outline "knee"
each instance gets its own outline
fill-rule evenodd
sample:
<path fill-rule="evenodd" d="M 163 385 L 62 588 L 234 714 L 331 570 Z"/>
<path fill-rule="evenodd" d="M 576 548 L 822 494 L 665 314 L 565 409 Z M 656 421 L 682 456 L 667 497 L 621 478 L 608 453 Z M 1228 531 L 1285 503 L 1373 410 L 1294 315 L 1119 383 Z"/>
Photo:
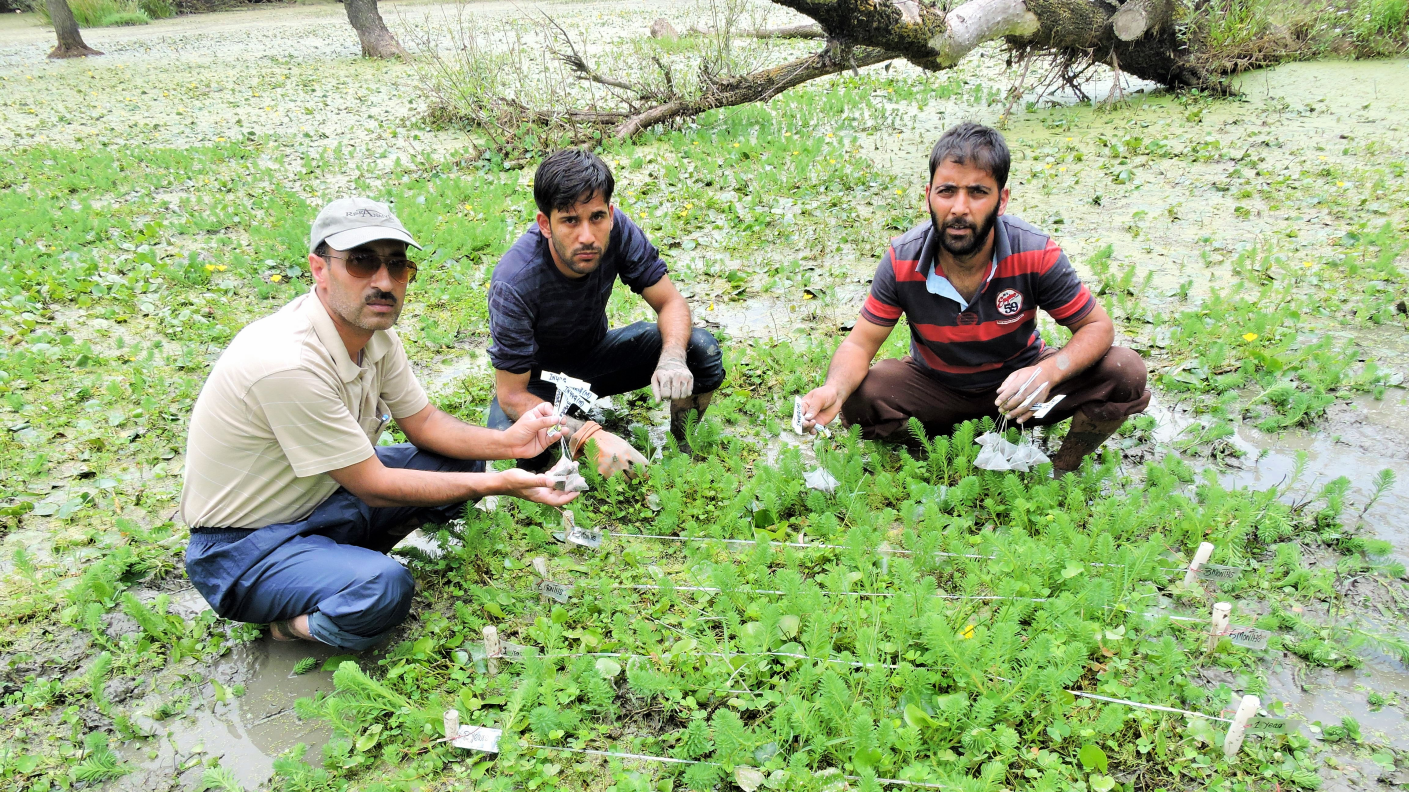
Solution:
<path fill-rule="evenodd" d="M 695 393 L 706 393 L 714 391 L 721 385 L 725 377 L 721 346 L 711 332 L 703 328 L 694 328 L 691 333 L 687 353 L 687 363 L 696 379 Z"/>
<path fill-rule="evenodd" d="M 1104 375 L 1113 383 L 1115 391 L 1112 395 L 1119 401 L 1132 401 L 1140 397 L 1146 390 L 1148 375 L 1147 365 L 1141 356 L 1133 350 L 1122 347 L 1112 347 L 1103 359 L 1101 364 Z"/>
<path fill-rule="evenodd" d="M 381 563 L 364 568 L 362 577 L 350 587 L 319 606 L 318 611 L 310 615 L 310 629 L 318 640 L 341 648 L 361 650 L 376 644 L 392 629 L 406 619 L 410 612 L 415 591 L 414 579 L 408 571 L 393 559 L 384 556 Z"/>

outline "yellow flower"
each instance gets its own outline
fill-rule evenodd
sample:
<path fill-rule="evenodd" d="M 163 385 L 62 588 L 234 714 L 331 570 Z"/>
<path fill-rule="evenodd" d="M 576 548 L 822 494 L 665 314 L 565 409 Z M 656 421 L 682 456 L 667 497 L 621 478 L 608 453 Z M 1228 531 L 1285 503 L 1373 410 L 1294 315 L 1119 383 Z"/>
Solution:
<path fill-rule="evenodd" d="M 685 209 L 687 210 L 691 210 L 693 208 L 693 204 L 691 203 L 686 203 L 685 205 Z"/>
<path fill-rule="evenodd" d="M 740 144 L 736 142 L 732 144 L 733 149 L 734 148 L 738 148 L 740 145 Z"/>
<path fill-rule="evenodd" d="M 1327 157 L 1323 155 L 1318 155 L 1318 160 L 1324 161 L 1328 158 Z"/>
<path fill-rule="evenodd" d="M 271 282 L 277 283 L 282 281 L 282 276 L 278 274 L 274 274 L 270 276 Z"/>
<path fill-rule="evenodd" d="M 1259 337 L 1258 334 L 1249 332 L 1250 333 L 1245 333 L 1242 337 L 1244 340 L 1249 342 L 1254 341 Z"/>
<path fill-rule="evenodd" d="M 832 164 L 836 164 L 836 160 L 834 159 L 829 159 L 829 163 Z"/>
<path fill-rule="evenodd" d="M 1068 169 L 1064 166 L 1058 168 L 1059 172 L 1064 172 Z"/>
<path fill-rule="evenodd" d="M 799 152 L 795 150 L 790 153 L 793 155 L 798 155 Z"/>
<path fill-rule="evenodd" d="M 1303 263 L 1303 267 L 1308 268 L 1310 268 L 1314 266 L 1313 262 L 1309 261 L 1307 261 Z"/>
<path fill-rule="evenodd" d="M 1051 163 L 1044 163 L 1043 166 L 1044 169 L 1050 169 L 1051 167 Z"/>
<path fill-rule="evenodd" d="M 960 634 L 961 639 L 972 639 L 974 636 L 974 625 L 969 623 Z"/>
<path fill-rule="evenodd" d="M 227 270 L 229 268 L 225 265 L 217 265 L 216 267 L 217 271 L 221 271 L 222 272 Z"/>
<path fill-rule="evenodd" d="M 1337 187 L 1343 187 L 1345 186 L 1345 182 L 1341 181 L 1337 181 Z"/>
<path fill-rule="evenodd" d="M 712 311 L 715 309 L 715 305 L 712 301 L 708 306 L 707 310 Z"/>
<path fill-rule="evenodd" d="M 211 272 L 215 271 L 215 266 L 213 265 L 207 264 L 204 268 L 206 271 Z"/>
<path fill-rule="evenodd" d="M 830 139 L 834 137 L 835 136 L 831 133 L 827 133 L 826 136 L 826 138 Z"/>

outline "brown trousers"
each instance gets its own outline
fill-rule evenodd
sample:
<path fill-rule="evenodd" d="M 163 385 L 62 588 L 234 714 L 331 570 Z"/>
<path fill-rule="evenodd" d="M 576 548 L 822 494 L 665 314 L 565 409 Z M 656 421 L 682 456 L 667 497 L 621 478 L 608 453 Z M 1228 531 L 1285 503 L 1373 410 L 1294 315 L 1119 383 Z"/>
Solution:
<path fill-rule="evenodd" d="M 909 418 L 919 418 L 929 436 L 951 433 L 955 424 L 988 416 L 998 417 L 996 389 L 975 392 L 958 390 L 939 383 L 908 356 L 902 359 L 886 359 L 875 364 L 859 387 L 843 404 L 842 417 L 846 425 L 860 425 L 865 439 L 883 439 L 907 435 Z M 1112 347 L 1098 363 L 1052 389 L 1052 393 L 1066 396 L 1045 418 L 1028 420 L 1024 426 L 1051 425 L 1071 417 L 1079 410 L 1095 422 L 1112 421 L 1142 412 L 1148 404 L 1147 371 L 1142 357 L 1128 348 Z M 1049 348 L 1042 358 L 1058 353 L 1056 349 Z"/>

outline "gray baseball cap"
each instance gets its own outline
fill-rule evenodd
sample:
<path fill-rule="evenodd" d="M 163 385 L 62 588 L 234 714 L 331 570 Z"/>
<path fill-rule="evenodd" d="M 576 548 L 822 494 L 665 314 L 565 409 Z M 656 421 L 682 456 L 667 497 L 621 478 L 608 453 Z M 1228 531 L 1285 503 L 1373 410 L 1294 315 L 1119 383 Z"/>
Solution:
<path fill-rule="evenodd" d="M 387 239 L 401 241 L 417 249 L 421 248 L 393 213 L 389 205 L 362 197 L 350 197 L 336 200 L 330 203 L 321 210 L 313 222 L 309 242 L 309 253 L 314 252 L 321 242 L 325 242 L 335 250 L 349 250 L 372 241 Z"/>

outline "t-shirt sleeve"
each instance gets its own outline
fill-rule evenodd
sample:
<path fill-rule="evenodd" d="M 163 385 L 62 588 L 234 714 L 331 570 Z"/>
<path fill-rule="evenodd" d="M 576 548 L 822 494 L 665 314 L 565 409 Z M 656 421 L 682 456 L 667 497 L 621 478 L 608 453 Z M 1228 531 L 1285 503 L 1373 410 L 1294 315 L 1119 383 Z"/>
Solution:
<path fill-rule="evenodd" d="M 398 335 L 394 331 L 388 330 L 394 345 L 379 362 L 381 389 L 381 398 L 386 404 L 393 418 L 400 419 L 414 415 L 424 409 L 430 403 L 421 385 L 415 376 Z"/>
<path fill-rule="evenodd" d="M 862 307 L 861 316 L 868 321 L 878 325 L 890 327 L 896 324 L 903 312 L 899 302 L 893 263 L 894 247 L 888 247 L 879 264 L 869 294 Z"/>
<path fill-rule="evenodd" d="M 623 213 L 616 210 L 614 234 L 619 233 L 620 251 L 617 256 L 618 273 L 621 280 L 637 294 L 659 282 L 667 273 L 666 265 L 660 258 L 658 250 L 652 245 L 644 231 L 640 228 Z"/>
<path fill-rule="evenodd" d="M 255 382 L 248 393 L 252 411 L 262 414 L 297 477 L 308 477 L 356 464 L 372 456 L 375 452 L 367 434 L 348 410 L 332 385 L 308 371 L 296 369 L 268 375 Z"/>
<path fill-rule="evenodd" d="M 1096 302 L 1090 291 L 1080 280 L 1065 254 L 1053 243 L 1049 241 L 1045 257 L 1051 259 L 1052 263 L 1038 277 L 1036 300 L 1038 307 L 1043 309 L 1060 324 L 1069 325 L 1083 319 L 1094 309 Z"/>
<path fill-rule="evenodd" d="M 516 374 L 528 373 L 536 361 L 538 347 L 534 334 L 534 311 L 511 284 L 503 281 L 494 281 L 489 292 L 489 315 L 492 344 L 487 352 L 494 368 Z"/>

